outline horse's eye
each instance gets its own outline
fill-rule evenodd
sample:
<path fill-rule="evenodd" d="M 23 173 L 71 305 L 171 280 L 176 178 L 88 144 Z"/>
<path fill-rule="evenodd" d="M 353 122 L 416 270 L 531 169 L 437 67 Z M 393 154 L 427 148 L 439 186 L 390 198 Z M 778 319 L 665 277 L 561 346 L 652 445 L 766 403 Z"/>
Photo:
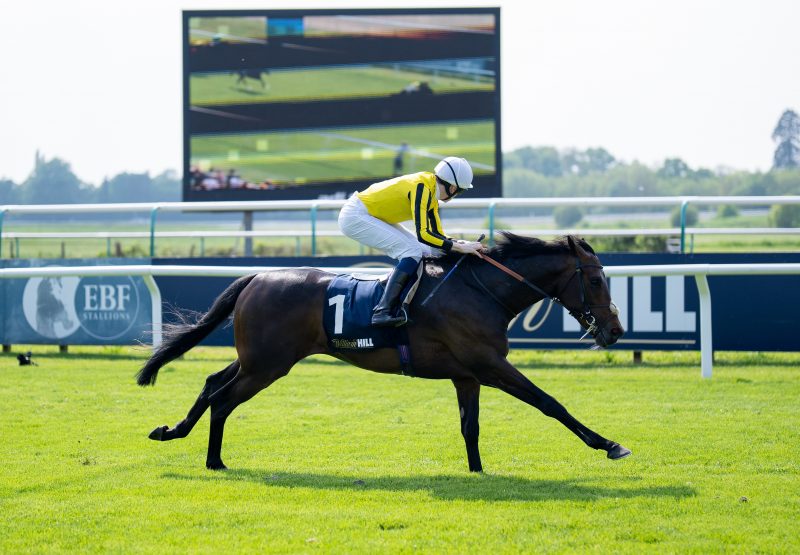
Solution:
<path fill-rule="evenodd" d="M 600 278 L 594 277 L 590 279 L 590 282 L 592 286 L 598 287 L 601 285 L 602 281 Z"/>

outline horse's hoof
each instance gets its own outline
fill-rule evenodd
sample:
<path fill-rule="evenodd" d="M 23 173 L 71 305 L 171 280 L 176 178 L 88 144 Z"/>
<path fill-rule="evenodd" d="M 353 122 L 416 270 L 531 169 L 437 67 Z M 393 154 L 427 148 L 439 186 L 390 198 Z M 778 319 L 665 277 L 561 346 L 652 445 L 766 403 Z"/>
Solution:
<path fill-rule="evenodd" d="M 155 429 L 150 433 L 148 437 L 153 440 L 160 441 L 164 441 L 163 437 L 165 433 L 169 428 L 167 425 L 165 425 Z"/>
<path fill-rule="evenodd" d="M 220 470 L 227 470 L 227 467 L 221 460 L 217 462 L 207 462 L 206 465 L 209 470 L 219 471 Z"/>
<path fill-rule="evenodd" d="M 612 447 L 608 450 L 607 455 L 608 459 L 616 460 L 624 458 L 632 454 L 630 450 L 624 447 L 617 443 L 614 443 Z"/>

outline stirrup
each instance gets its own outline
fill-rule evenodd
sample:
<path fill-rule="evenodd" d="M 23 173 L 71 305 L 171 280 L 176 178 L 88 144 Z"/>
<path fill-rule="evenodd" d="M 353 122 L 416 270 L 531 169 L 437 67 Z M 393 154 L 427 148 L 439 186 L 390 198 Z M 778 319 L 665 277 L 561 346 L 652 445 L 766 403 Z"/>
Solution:
<path fill-rule="evenodd" d="M 409 320 L 405 307 L 401 307 L 397 316 L 392 316 L 390 312 L 388 311 L 373 314 L 371 321 L 371 325 L 377 327 L 388 327 L 392 326 L 397 327 L 407 324 Z M 380 317 L 380 320 L 376 321 L 376 317 Z"/>
<path fill-rule="evenodd" d="M 398 317 L 404 318 L 404 321 L 397 326 L 405 325 L 413 323 L 408 314 L 407 310 L 408 306 L 407 304 L 402 304 L 398 312 Z"/>

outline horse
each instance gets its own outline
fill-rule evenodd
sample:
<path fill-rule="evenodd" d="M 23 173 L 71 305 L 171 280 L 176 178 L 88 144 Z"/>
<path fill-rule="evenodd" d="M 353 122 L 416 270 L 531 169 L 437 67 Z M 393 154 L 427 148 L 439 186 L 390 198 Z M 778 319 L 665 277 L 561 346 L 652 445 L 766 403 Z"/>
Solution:
<path fill-rule="evenodd" d="M 269 70 L 255 69 L 239 69 L 231 73 L 236 75 L 236 85 L 244 85 L 248 90 L 250 89 L 248 79 L 258 81 L 261 85 L 262 90 L 267 89 L 267 84 L 262 77 L 265 75 L 269 75 Z"/>
<path fill-rule="evenodd" d="M 507 328 L 512 318 L 531 305 L 548 297 L 566 307 L 600 348 L 614 344 L 624 333 L 599 260 L 586 241 L 570 236 L 549 242 L 504 232 L 497 245 L 485 250 L 484 261 L 477 257 L 451 254 L 437 259 L 428 259 L 415 296 L 426 303 L 410 303 L 407 328 L 414 377 L 451 380 L 455 387 L 469 470 L 480 473 L 483 469 L 478 447 L 480 386 L 495 387 L 531 405 L 563 424 L 589 447 L 605 451 L 609 459 L 622 459 L 632 452 L 581 424 L 558 401 L 537 387 L 508 361 Z M 234 281 L 214 302 L 209 311 L 193 323 L 175 324 L 136 376 L 139 385 L 154 385 L 159 369 L 199 343 L 232 313 L 237 359 L 210 376 L 187 416 L 174 427 L 160 426 L 150 433 L 151 440 L 166 441 L 186 437 L 207 409 L 211 411 L 206 467 L 215 470 L 225 469 L 221 454 L 224 425 L 232 410 L 285 375 L 299 361 L 313 354 L 327 354 L 366 370 L 399 375 L 404 371 L 396 350 L 385 347 L 369 351 L 337 352 L 330 351 L 322 322 L 326 290 L 334 275 L 314 268 L 292 268 L 245 276 Z M 490 258 L 517 276 L 516 280 L 486 262 Z M 436 295 L 425 298 L 440 286 Z"/>

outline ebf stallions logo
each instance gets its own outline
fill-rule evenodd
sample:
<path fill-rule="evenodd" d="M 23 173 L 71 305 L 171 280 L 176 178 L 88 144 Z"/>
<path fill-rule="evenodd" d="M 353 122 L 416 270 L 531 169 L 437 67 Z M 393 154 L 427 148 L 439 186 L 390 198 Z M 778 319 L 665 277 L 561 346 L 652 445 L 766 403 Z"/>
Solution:
<path fill-rule="evenodd" d="M 83 329 L 94 338 L 107 340 L 119 338 L 127 332 L 134 324 L 138 315 L 139 305 L 138 291 L 132 277 L 93 277 L 82 279 L 75 296 L 75 306 Z"/>
<path fill-rule="evenodd" d="M 113 340 L 121 337 L 131 329 L 137 320 L 140 305 L 138 289 L 133 279 L 129 277 L 90 277 L 86 278 L 68 277 L 29 278 L 23 293 L 23 311 L 29 325 L 40 334 L 51 339 L 62 339 L 74 334 L 80 327 L 88 336 L 101 340 Z"/>
<path fill-rule="evenodd" d="M 61 339 L 74 333 L 80 326 L 80 322 L 75 310 L 75 306 L 72 300 L 76 293 L 80 279 L 76 277 L 35 277 L 28 280 L 24 289 L 22 302 L 24 315 L 29 325 L 37 332 L 43 336 L 52 339 Z"/>

